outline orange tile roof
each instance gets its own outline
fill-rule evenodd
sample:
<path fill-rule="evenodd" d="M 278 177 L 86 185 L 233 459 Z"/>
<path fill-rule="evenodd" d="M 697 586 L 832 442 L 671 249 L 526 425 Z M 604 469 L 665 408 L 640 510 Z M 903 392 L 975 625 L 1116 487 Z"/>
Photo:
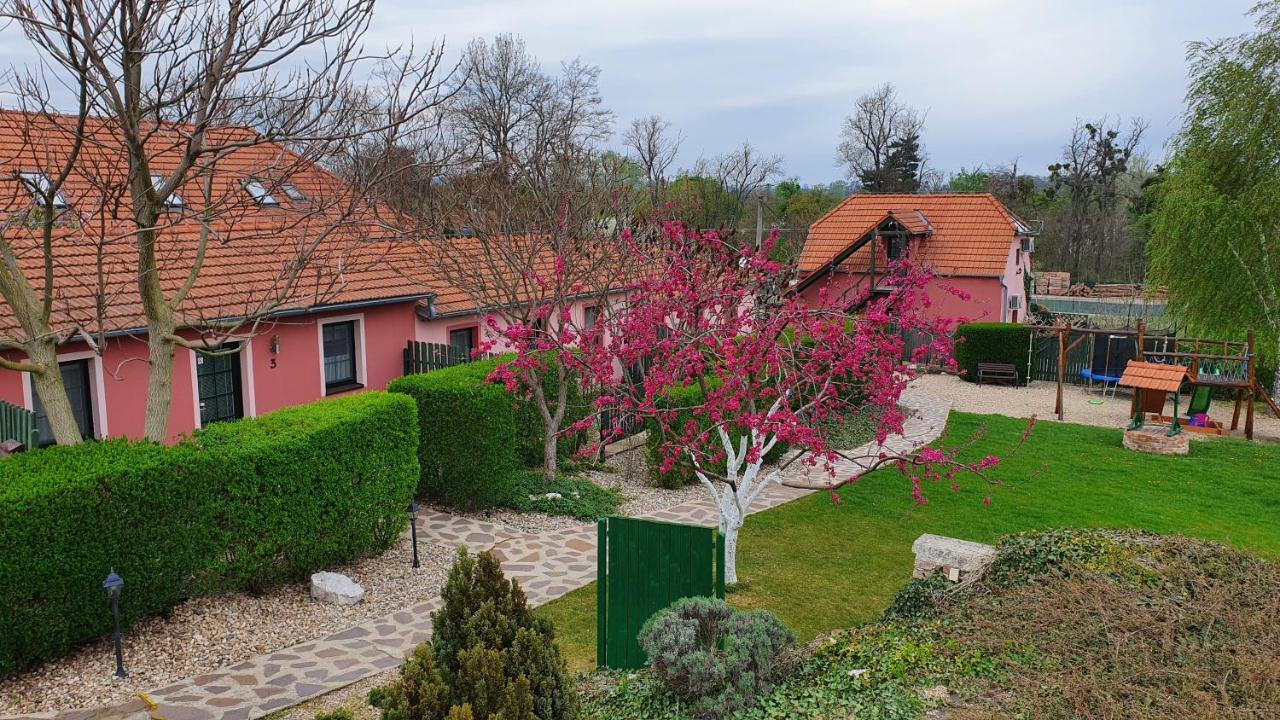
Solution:
<path fill-rule="evenodd" d="M 400 244 L 393 261 L 410 278 L 432 288 L 431 309 L 439 316 L 455 315 L 532 302 L 548 301 L 562 293 L 580 296 L 599 295 L 619 286 L 629 259 L 622 246 L 612 243 L 597 245 L 581 243 L 574 254 L 561 262 L 565 269 L 565 283 L 574 283 L 572 288 L 556 287 L 552 284 L 540 286 L 537 277 L 547 279 L 555 277 L 555 244 L 547 236 L 516 235 L 499 238 L 459 237 L 432 239 Z"/>
<path fill-rule="evenodd" d="M 1019 221 L 991 194 L 859 194 L 851 196 L 811 226 L 799 262 L 799 268 L 804 274 L 823 268 L 837 255 L 890 216 L 914 235 L 922 236 L 916 261 L 926 264 L 942 275 L 979 276 L 997 276 L 1003 273 L 1011 246 L 1017 236 Z M 870 247 L 866 245 L 841 264 L 841 269 L 864 273 L 870 266 Z"/>
<path fill-rule="evenodd" d="M 266 144 L 235 149 L 219 159 L 209 181 L 207 198 L 202 180 L 178 189 L 185 207 L 169 211 L 161 220 L 157 244 L 162 286 L 170 293 L 180 287 L 194 262 L 202 231 L 200 211 L 214 205 L 202 268 L 187 300 L 177 308 L 180 319 L 193 326 L 215 318 L 237 318 L 349 302 L 424 296 L 432 289 L 411 281 L 387 259 L 394 250 L 395 220 L 385 208 L 352 201 L 351 189 L 340 179 L 278 146 Z M 52 324 L 59 334 L 80 327 L 89 332 L 130 330 L 145 327 L 136 287 L 136 251 L 128 192 L 121 192 L 128 165 L 117 133 L 107 120 L 93 118 L 86 123 L 84 149 L 62 191 L 70 208 L 59 217 L 52 237 L 54 288 Z M 44 267 L 38 225 L 29 219 L 35 203 L 16 174 L 36 170 L 52 177 L 68 156 L 76 130 L 74 116 L 46 116 L 0 111 L 0 220 L 20 268 L 39 292 Z M 186 128 L 153 127 L 147 150 L 154 175 L 174 170 Z M 272 182 L 287 180 L 306 197 L 294 201 L 279 188 L 272 191 L 278 207 L 258 206 L 241 186 L 250 177 Z M 0 303 L 0 333 L 14 330 L 17 324 L 7 303 Z M 210 134 L 223 140 L 247 134 L 245 129 L 214 129 Z"/>
<path fill-rule="evenodd" d="M 1183 381 L 1189 377 L 1186 366 L 1178 364 L 1171 364 L 1155 363 L 1130 360 L 1127 365 L 1119 384 L 1123 386 L 1136 388 L 1170 392 L 1176 392 L 1180 387 Z"/>

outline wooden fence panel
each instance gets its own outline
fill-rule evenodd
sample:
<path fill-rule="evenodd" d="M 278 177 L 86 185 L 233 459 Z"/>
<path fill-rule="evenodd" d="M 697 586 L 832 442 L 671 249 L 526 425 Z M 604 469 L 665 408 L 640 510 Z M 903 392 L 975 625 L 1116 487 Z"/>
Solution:
<path fill-rule="evenodd" d="M 15 440 L 23 444 L 26 449 L 31 449 L 37 447 L 38 435 L 34 412 L 25 408 L 2 401 L 0 401 L 0 441 Z"/>
<path fill-rule="evenodd" d="M 1035 338 L 1032 373 L 1032 379 L 1057 382 L 1059 345 L 1057 335 L 1040 335 Z M 1092 336 L 1071 350 L 1067 358 L 1066 368 L 1063 376 L 1064 382 L 1077 383 L 1082 381 L 1081 371 L 1090 367 L 1092 355 Z M 1068 346 L 1084 333 L 1072 332 L 1067 339 Z"/>
<path fill-rule="evenodd" d="M 493 357 L 489 353 L 474 358 L 468 349 L 444 344 L 409 341 L 403 352 L 403 366 L 405 375 L 427 372 L 486 358 Z"/>
<path fill-rule="evenodd" d="M 631 669 L 643 667 L 647 660 L 636 639 L 643 625 L 655 613 L 681 598 L 695 596 L 724 597 L 723 539 L 715 529 L 631 518 L 609 517 L 598 521 L 597 620 L 597 662 L 600 667 Z"/>

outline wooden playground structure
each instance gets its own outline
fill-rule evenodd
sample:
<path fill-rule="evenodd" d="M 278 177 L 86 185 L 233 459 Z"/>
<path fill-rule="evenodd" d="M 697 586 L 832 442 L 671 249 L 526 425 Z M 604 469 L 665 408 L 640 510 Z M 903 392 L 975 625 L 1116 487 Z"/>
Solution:
<path fill-rule="evenodd" d="M 1244 341 L 1145 335 L 1145 322 L 1139 319 L 1136 330 L 1110 330 L 1073 327 L 1067 324 L 1032 326 L 1036 331 L 1056 334 L 1058 341 L 1057 385 L 1055 411 L 1058 420 L 1064 420 L 1063 396 L 1068 354 L 1090 336 L 1105 336 L 1108 366 L 1101 370 L 1091 368 L 1081 374 L 1092 383 L 1101 381 L 1104 395 L 1109 384 L 1112 388 L 1118 385 L 1129 360 L 1166 365 L 1181 365 L 1186 368 L 1186 384 L 1192 387 L 1187 418 L 1203 418 L 1205 425 L 1190 424 L 1185 419 L 1180 422 L 1186 429 L 1207 434 L 1227 434 L 1220 424 L 1207 419 L 1207 413 L 1214 390 L 1234 392 L 1234 408 L 1230 429 L 1238 429 L 1242 410 L 1245 416 L 1244 432 L 1247 439 L 1253 439 L 1255 398 L 1262 398 L 1273 413 L 1280 419 L 1280 409 L 1262 387 L 1256 376 L 1256 357 L 1253 331 L 1249 331 Z M 1179 427 L 1180 419 L 1163 415 L 1165 393 L 1138 389 L 1134 393 L 1131 415 L 1138 416 L 1140 412 L 1150 421 Z M 1133 352 L 1113 358 L 1112 345 L 1127 343 L 1130 338 L 1134 344 L 1123 348 Z M 1072 334 L 1079 334 L 1075 340 L 1070 339 Z"/>

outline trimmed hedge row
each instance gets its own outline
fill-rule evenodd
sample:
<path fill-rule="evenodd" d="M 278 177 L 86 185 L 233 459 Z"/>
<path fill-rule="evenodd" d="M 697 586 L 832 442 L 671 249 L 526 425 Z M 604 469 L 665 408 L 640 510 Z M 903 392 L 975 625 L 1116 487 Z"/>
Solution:
<path fill-rule="evenodd" d="M 1020 383 L 1026 383 L 1031 347 L 1032 329 L 1025 325 L 1013 323 L 971 323 L 958 326 L 955 333 L 955 357 L 958 367 L 964 371 L 963 379 L 976 383 L 979 363 L 1006 363 L 1015 365 Z"/>
<path fill-rule="evenodd" d="M 401 396 L 373 392 L 284 409 L 255 419 L 213 425 L 172 446 L 114 440 L 21 453 L 0 463 L 0 620 L 0 674 L 6 674 L 39 659 L 57 657 L 74 644 L 110 633 L 111 620 L 102 580 L 113 569 L 125 579 L 121 607 L 124 624 L 164 611 L 186 598 L 237 589 L 257 590 L 388 548 L 407 523 L 406 510 L 418 478 L 414 404 Z"/>
<path fill-rule="evenodd" d="M 514 479 L 524 468 L 541 466 L 543 458 L 543 423 L 534 401 L 510 396 L 501 385 L 485 382 L 499 363 L 511 360 L 512 355 L 462 364 L 425 373 L 400 377 L 389 384 L 388 391 L 409 395 L 417 403 L 420 428 L 419 453 L 421 476 L 417 495 L 465 508 L 481 508 L 505 504 L 514 486 Z M 569 393 L 570 411 L 565 414 L 563 428 L 584 417 L 587 409 L 574 382 Z M 558 454 L 565 457 L 576 448 L 575 438 L 562 437 L 558 445 Z M 555 377 L 549 377 L 543 389 L 551 396 L 556 392 Z"/>

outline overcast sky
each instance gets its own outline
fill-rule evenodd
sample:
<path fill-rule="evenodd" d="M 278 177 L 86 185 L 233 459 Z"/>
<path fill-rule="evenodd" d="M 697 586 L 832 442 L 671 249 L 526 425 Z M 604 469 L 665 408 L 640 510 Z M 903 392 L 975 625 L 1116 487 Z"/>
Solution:
<path fill-rule="evenodd" d="M 1157 159 L 1177 124 L 1186 82 L 1185 43 L 1242 32 L 1251 26 L 1244 14 L 1254 0 L 908 0 L 836 0 L 832 2 L 728 0 L 562 0 L 556 3 L 527 0 L 381 0 L 376 31 L 382 39 L 443 37 L 455 51 L 472 36 L 516 32 L 547 67 L 576 56 L 602 68 L 601 89 L 621 128 L 635 117 L 656 112 L 673 122 L 686 136 L 680 165 L 727 151 L 745 138 L 767 152 L 784 155 L 786 173 L 812 184 L 844 177 L 835 160 L 841 121 L 857 96 L 884 82 L 894 82 L 902 99 L 929 112 L 923 140 L 932 166 L 945 172 L 977 164 L 1001 164 L 1018 158 L 1022 167 L 1039 174 L 1055 159 L 1075 117 L 1140 115 L 1151 123 L 1147 152 Z"/>
<path fill-rule="evenodd" d="M 763 151 L 783 155 L 785 173 L 812 184 L 844 178 L 835 158 L 841 124 L 856 97 L 887 81 L 896 84 L 901 99 L 928 112 L 923 141 L 931 166 L 948 174 L 962 166 L 1005 164 L 1016 159 L 1026 172 L 1041 173 L 1057 156 L 1075 118 L 1142 116 L 1151 123 L 1146 150 L 1157 161 L 1176 128 L 1186 82 L 1186 42 L 1242 32 L 1251 26 L 1244 13 L 1254 0 L 835 0 L 830 2 L 725 0 L 379 0 L 371 43 L 444 40 L 454 56 L 471 37 L 518 33 L 548 69 L 575 57 L 600 67 L 602 92 L 620 130 L 635 117 L 656 113 L 670 120 L 685 136 L 679 166 L 728 151 L 746 138 Z M 0 63 L 19 62 L 29 56 L 25 40 L 11 29 L 0 34 Z"/>

